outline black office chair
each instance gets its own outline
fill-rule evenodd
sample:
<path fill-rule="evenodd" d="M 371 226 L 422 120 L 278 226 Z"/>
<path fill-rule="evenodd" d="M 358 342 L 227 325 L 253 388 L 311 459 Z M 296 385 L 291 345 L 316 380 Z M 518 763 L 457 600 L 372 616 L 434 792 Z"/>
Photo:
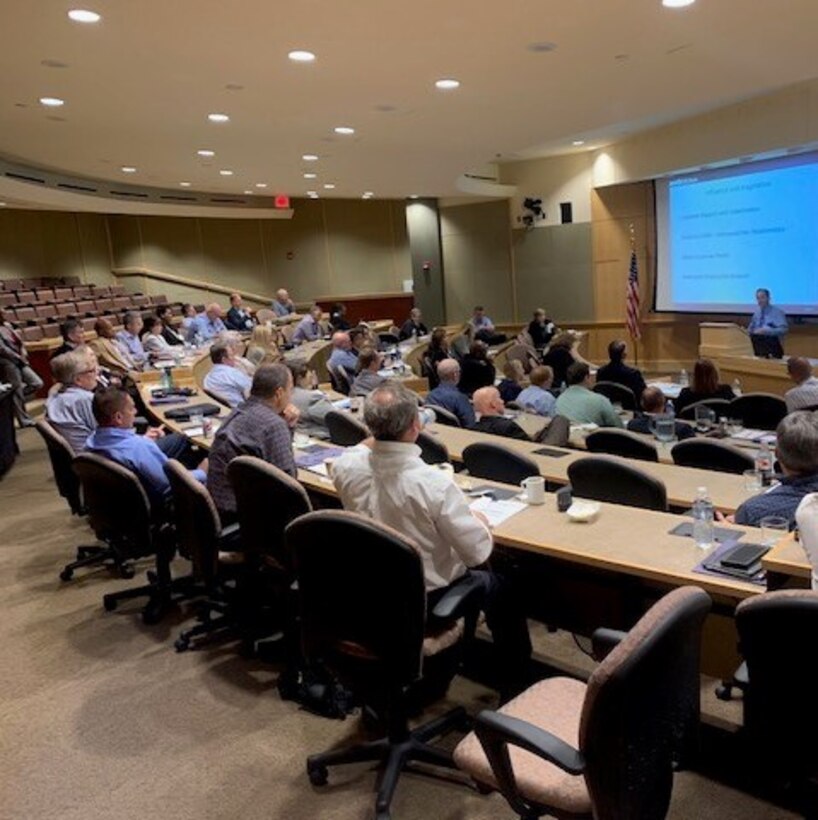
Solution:
<path fill-rule="evenodd" d="M 423 566 L 417 546 L 394 530 L 362 516 L 345 511 L 324 511 L 306 514 L 287 526 L 286 543 L 293 556 L 301 597 L 302 643 L 307 660 L 326 664 L 387 726 L 386 738 L 309 756 L 306 770 L 313 786 L 326 785 L 329 766 L 355 762 L 380 761 L 384 767 L 376 799 L 376 815 L 379 820 L 390 818 L 390 804 L 402 769 L 413 760 L 454 769 L 450 753 L 429 743 L 454 727 L 465 728 L 465 710 L 457 708 L 423 726 L 410 730 L 407 719 L 414 703 L 443 695 L 458 665 L 464 625 L 459 615 L 432 625 L 427 616 Z"/>
<path fill-rule="evenodd" d="M 678 443 L 672 448 L 671 453 L 674 463 L 680 466 L 692 467 L 730 473 L 741 474 L 745 471 L 754 469 L 754 460 L 750 455 L 736 447 L 724 443 L 698 438 L 691 438 Z"/>
<path fill-rule="evenodd" d="M 366 426 L 348 413 L 340 411 L 332 410 L 325 415 L 325 423 L 329 432 L 330 440 L 333 444 L 341 446 L 354 446 L 367 438 L 370 434 Z"/>
<path fill-rule="evenodd" d="M 388 332 L 383 332 L 378 334 L 378 338 L 379 342 L 378 346 L 380 350 L 386 350 L 399 344 L 400 342 L 399 336 Z"/>
<path fill-rule="evenodd" d="M 639 469 L 615 460 L 603 457 L 587 457 L 577 460 L 568 466 L 568 476 L 574 495 L 578 497 L 667 512 L 668 507 L 666 488 L 662 482 Z"/>
<path fill-rule="evenodd" d="M 621 818 L 665 818 L 670 803 L 674 766 L 683 760 L 699 720 L 699 675 L 701 631 L 712 601 L 699 587 L 682 587 L 661 598 L 627 634 L 603 629 L 594 634 L 595 656 L 604 658 L 586 683 L 571 678 L 551 677 L 536 684 L 496 712 L 484 711 L 477 716 L 475 728 L 454 750 L 456 764 L 484 787 L 498 789 L 521 819 L 532 820 L 546 814 L 560 818 L 610 820 Z"/>
<path fill-rule="evenodd" d="M 349 395 L 351 387 L 351 381 L 345 369 L 341 367 L 337 367 L 327 361 L 326 366 L 330 379 L 331 386 L 335 391 L 344 395 Z"/>
<path fill-rule="evenodd" d="M 528 477 L 540 475 L 539 469 L 536 463 L 526 455 L 516 452 L 502 445 L 482 442 L 478 442 L 469 445 L 463 450 L 462 459 L 469 474 L 476 477 L 519 486 L 522 481 Z"/>
<path fill-rule="evenodd" d="M 436 422 L 448 426 L 460 428 L 462 426 L 457 416 L 449 410 L 434 404 L 426 403 L 424 406 L 432 410 L 435 414 L 436 418 Z"/>
<path fill-rule="evenodd" d="M 446 446 L 432 435 L 422 431 L 419 435 L 416 443 L 421 449 L 421 457 L 423 461 L 429 464 L 433 464 L 450 463 L 450 458 L 448 450 Z"/>
<path fill-rule="evenodd" d="M 727 415 L 731 418 L 741 419 L 745 427 L 774 431 L 787 413 L 786 401 L 781 397 L 776 395 L 757 392 L 759 393 L 747 393 L 732 400 L 729 405 Z"/>
<path fill-rule="evenodd" d="M 570 436 L 570 421 L 566 416 L 556 415 L 551 420 L 548 426 L 539 432 L 535 438 L 536 442 L 559 447 L 564 447 L 568 444 Z"/>
<path fill-rule="evenodd" d="M 173 501 L 173 513 L 180 554 L 191 562 L 193 581 L 200 586 L 202 595 L 207 599 L 196 603 L 201 623 L 181 632 L 174 645 L 178 652 L 188 650 L 194 638 L 237 627 L 235 603 L 226 585 L 229 575 L 229 566 L 221 563 L 220 552 L 235 554 L 239 546 L 239 527 L 237 523 L 223 529 L 218 512 L 208 491 L 180 462 L 172 459 L 165 464 L 165 471 L 171 486 Z M 218 618 L 212 618 L 214 612 L 220 614 Z"/>
<path fill-rule="evenodd" d="M 744 730 L 751 745 L 750 758 L 756 762 L 759 774 L 802 787 L 812 778 L 812 801 L 805 816 L 814 816 L 818 787 L 818 746 L 814 743 L 818 732 L 818 714 L 813 708 L 812 696 L 818 686 L 818 670 L 810 640 L 804 640 L 818 629 L 818 592 L 803 590 L 783 590 L 752 597 L 741 602 L 735 611 L 740 649 L 747 665 L 749 681 L 744 692 Z"/>
<path fill-rule="evenodd" d="M 633 391 L 628 387 L 615 382 L 605 381 L 597 381 L 593 387 L 593 391 L 607 397 L 612 403 L 621 405 L 624 410 L 636 411 L 639 407 L 638 400 Z"/>
<path fill-rule="evenodd" d="M 175 552 L 175 534 L 168 524 L 155 516 L 143 487 L 133 472 L 110 460 L 92 453 L 82 453 L 75 458 L 73 467 L 80 479 L 90 525 L 99 539 L 109 545 L 120 563 L 149 555 L 156 554 L 156 571 L 148 573 L 149 584 L 143 586 L 103 595 L 103 606 L 108 611 L 114 610 L 121 601 L 147 596 L 148 601 L 141 615 L 146 624 L 158 622 L 176 597 L 189 597 L 193 590 L 192 577 L 171 578 L 170 563 Z"/>
<path fill-rule="evenodd" d="M 729 416 L 729 409 L 731 402 L 725 399 L 712 398 L 714 399 L 705 399 L 686 406 L 678 413 L 678 417 L 683 420 L 694 421 L 695 417 L 696 408 L 703 407 L 710 409 L 715 413 L 716 417 L 725 416 Z"/>
<path fill-rule="evenodd" d="M 590 433 L 585 439 L 586 447 L 589 452 L 604 453 L 650 462 L 658 462 L 658 452 L 655 446 L 632 433 L 623 430 L 611 429 L 603 429 Z"/>
<path fill-rule="evenodd" d="M 232 409 L 232 406 L 229 400 L 223 395 L 217 392 L 206 387 L 202 387 L 204 393 L 207 395 L 220 405 L 227 408 Z"/>

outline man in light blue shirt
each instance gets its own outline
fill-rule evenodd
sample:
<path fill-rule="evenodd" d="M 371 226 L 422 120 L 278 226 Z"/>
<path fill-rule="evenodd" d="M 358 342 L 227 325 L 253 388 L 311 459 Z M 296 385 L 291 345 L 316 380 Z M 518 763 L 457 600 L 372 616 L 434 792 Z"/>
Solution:
<path fill-rule="evenodd" d="M 147 361 L 147 355 L 140 339 L 139 334 L 143 326 L 143 320 L 139 313 L 132 311 L 127 311 L 123 318 L 123 323 L 124 329 L 117 334 L 116 338 L 118 343 L 129 355 L 135 364 L 139 369 L 143 368 Z"/>
<path fill-rule="evenodd" d="M 358 357 L 352 350 L 352 344 L 350 336 L 347 332 L 339 331 L 332 335 L 332 341 L 333 349 L 328 361 L 328 364 L 335 368 L 342 368 L 347 374 L 352 381 L 357 373 Z"/>
<path fill-rule="evenodd" d="M 475 424 L 476 419 L 474 410 L 471 403 L 465 394 L 460 391 L 457 386 L 460 379 L 461 371 L 459 361 L 449 358 L 439 362 L 437 366 L 437 373 L 440 383 L 426 396 L 426 404 L 440 407 L 454 414 L 458 419 L 462 427 L 467 428 Z"/>
<path fill-rule="evenodd" d="M 170 484 L 165 472 L 164 467 L 168 459 L 153 440 L 145 436 L 138 436 L 133 426 L 136 413 L 134 402 L 127 392 L 118 387 L 110 387 L 96 393 L 93 400 L 93 414 L 99 426 L 86 443 L 86 450 L 110 459 L 133 471 L 137 476 L 145 489 L 152 503 L 163 505 L 170 495 Z M 192 475 L 203 484 L 206 480 L 207 461 L 203 461 L 198 468 L 191 471 Z"/>
<path fill-rule="evenodd" d="M 585 362 L 576 362 L 568 367 L 566 378 L 568 388 L 562 392 L 556 402 L 555 412 L 568 418 L 573 422 L 584 424 L 592 423 L 602 427 L 611 427 L 622 428 L 624 424 L 608 398 L 590 390 L 590 368 Z"/>
<path fill-rule="evenodd" d="M 207 341 L 216 337 L 227 330 L 226 326 L 222 319 L 222 307 L 217 303 L 213 303 L 208 305 L 204 313 L 198 316 L 193 324 L 193 336 L 198 333 L 202 340 Z"/>
<path fill-rule="evenodd" d="M 271 302 L 271 308 L 279 319 L 295 314 L 295 306 L 289 295 L 288 291 L 282 288 L 277 291 L 275 299 Z"/>
<path fill-rule="evenodd" d="M 298 324 L 292 338 L 293 343 L 297 345 L 305 342 L 314 341 L 322 338 L 323 334 L 323 330 L 320 324 L 322 313 L 321 308 L 314 304 L 310 309 L 309 314 L 302 319 Z"/>
<path fill-rule="evenodd" d="M 756 291 L 757 307 L 747 328 L 753 342 L 754 352 L 759 355 L 775 358 L 782 358 L 784 353 L 781 339 L 788 331 L 788 324 L 786 316 L 783 311 L 770 304 L 770 291 L 765 288 L 761 288 Z"/>
<path fill-rule="evenodd" d="M 555 415 L 556 405 L 556 399 L 549 389 L 553 380 L 553 369 L 549 366 L 538 366 L 533 368 L 529 376 L 530 386 L 522 390 L 514 402 L 524 410 L 538 415 L 551 417 Z"/>
<path fill-rule="evenodd" d="M 204 378 L 204 387 L 226 400 L 232 407 L 236 407 L 244 402 L 249 394 L 252 384 L 252 380 L 248 375 L 238 368 L 231 346 L 224 342 L 215 342 L 210 349 L 210 356 L 213 366 Z"/>

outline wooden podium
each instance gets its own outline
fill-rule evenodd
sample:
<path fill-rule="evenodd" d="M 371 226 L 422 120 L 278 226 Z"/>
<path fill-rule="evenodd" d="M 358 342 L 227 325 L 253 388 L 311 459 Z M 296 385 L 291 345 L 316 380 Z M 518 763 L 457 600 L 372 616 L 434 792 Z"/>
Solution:
<path fill-rule="evenodd" d="M 712 359 L 719 359 L 726 356 L 753 356 L 753 347 L 749 336 L 744 329 L 733 323 L 704 322 L 700 324 L 700 333 L 699 356 Z"/>

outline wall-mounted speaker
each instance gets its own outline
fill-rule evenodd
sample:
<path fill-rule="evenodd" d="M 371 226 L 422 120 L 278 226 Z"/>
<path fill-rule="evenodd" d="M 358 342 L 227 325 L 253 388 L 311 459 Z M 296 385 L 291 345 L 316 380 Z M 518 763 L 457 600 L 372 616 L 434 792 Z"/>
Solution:
<path fill-rule="evenodd" d="M 572 210 L 572 202 L 564 202 L 560 203 L 560 207 L 561 223 L 566 224 L 572 223 L 573 219 Z"/>

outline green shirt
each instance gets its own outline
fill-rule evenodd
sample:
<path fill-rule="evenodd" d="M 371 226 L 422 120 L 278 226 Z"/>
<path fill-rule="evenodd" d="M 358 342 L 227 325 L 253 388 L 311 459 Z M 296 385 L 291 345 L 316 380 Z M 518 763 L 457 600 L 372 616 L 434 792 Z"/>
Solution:
<path fill-rule="evenodd" d="M 601 427 L 623 427 L 624 424 L 608 398 L 592 391 L 581 385 L 573 385 L 565 390 L 558 398 L 556 404 L 556 413 L 565 416 L 574 422 L 583 423 L 594 423 Z"/>

